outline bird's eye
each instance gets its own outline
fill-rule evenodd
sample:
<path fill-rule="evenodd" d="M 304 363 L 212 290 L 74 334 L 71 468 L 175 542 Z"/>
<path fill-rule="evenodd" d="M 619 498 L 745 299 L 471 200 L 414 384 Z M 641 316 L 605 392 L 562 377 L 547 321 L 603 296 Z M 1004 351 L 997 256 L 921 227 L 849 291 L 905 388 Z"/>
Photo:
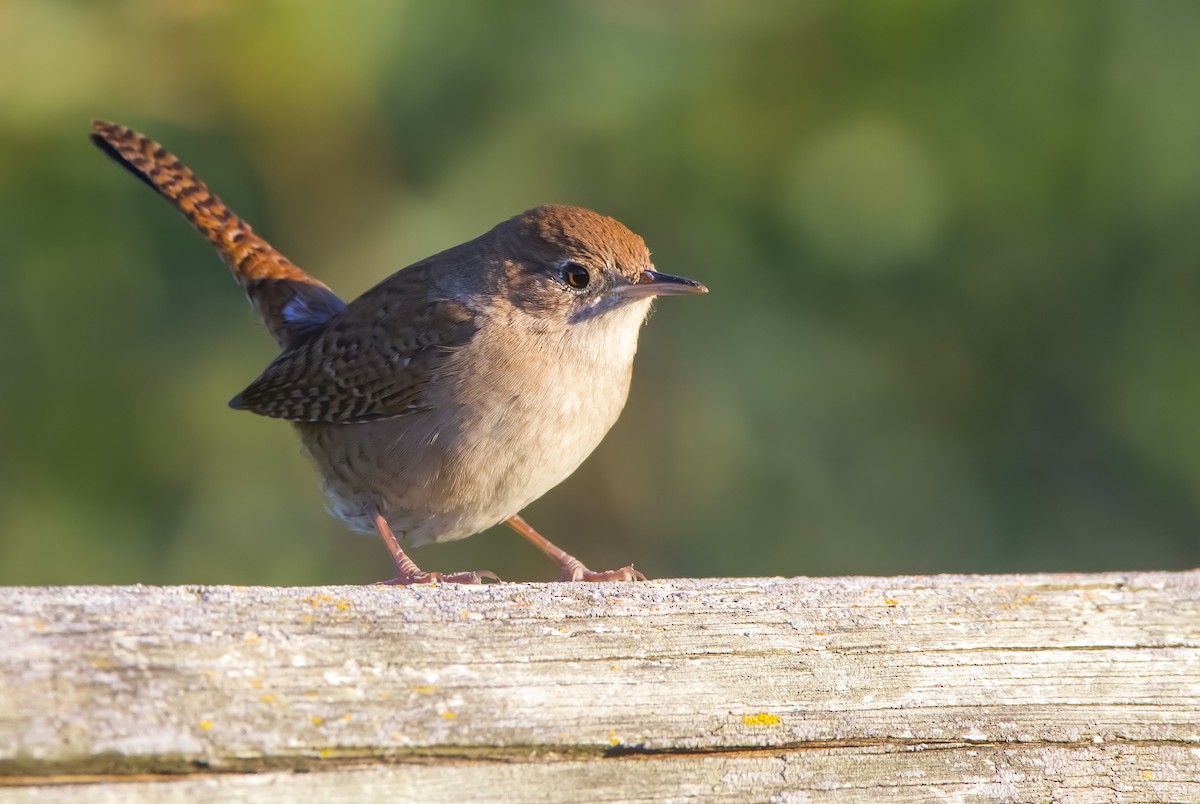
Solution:
<path fill-rule="evenodd" d="M 568 262 L 563 266 L 561 276 L 564 283 L 572 289 L 581 290 L 587 287 L 590 281 L 590 275 L 586 268 L 577 262 Z"/>

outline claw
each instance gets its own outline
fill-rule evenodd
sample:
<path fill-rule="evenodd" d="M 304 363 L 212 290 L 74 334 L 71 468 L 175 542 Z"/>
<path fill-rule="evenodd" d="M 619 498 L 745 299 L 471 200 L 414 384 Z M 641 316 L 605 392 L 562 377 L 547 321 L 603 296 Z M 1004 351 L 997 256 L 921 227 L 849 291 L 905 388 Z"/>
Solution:
<path fill-rule="evenodd" d="M 558 581 L 567 582 L 645 581 L 647 576 L 636 570 L 630 565 L 617 570 L 607 571 L 594 571 L 589 569 L 577 560 L 572 558 L 561 565 L 562 569 Z"/>

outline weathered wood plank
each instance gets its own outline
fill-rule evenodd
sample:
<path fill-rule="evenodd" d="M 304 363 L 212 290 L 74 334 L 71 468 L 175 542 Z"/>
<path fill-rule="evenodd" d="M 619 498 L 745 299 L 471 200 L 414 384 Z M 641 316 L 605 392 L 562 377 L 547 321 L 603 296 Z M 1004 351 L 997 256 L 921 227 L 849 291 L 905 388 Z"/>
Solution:
<path fill-rule="evenodd" d="M 599 761 L 575 760 L 501 763 L 456 761 L 429 765 L 411 764 L 345 768 L 337 772 L 311 773 L 279 772 L 196 775 L 135 782 L 100 779 L 88 786 L 0 788 L 0 799 L 21 804 L 41 801 L 119 804 L 136 801 L 179 802 L 245 800 L 291 804 L 298 801 L 358 804 L 364 801 L 407 802 L 483 800 L 543 803 L 567 801 L 650 802 L 693 800 L 788 800 L 792 793 L 806 802 L 855 803 L 954 801 L 1160 802 L 1200 800 L 1200 786 L 1193 771 L 1195 760 L 1185 748 L 1163 749 L 1141 745 L 1068 747 L 990 745 L 911 749 L 896 747 L 829 748 L 765 753 L 654 757 Z M 1163 765 L 1185 769 L 1182 774 L 1164 775 Z"/>
<path fill-rule="evenodd" d="M 426 800 L 460 799 L 472 791 L 546 801 L 591 797 L 615 801 L 736 795 L 755 799 L 804 791 L 818 800 L 925 800 L 935 796 L 991 799 L 1200 800 L 1200 572 L 1038 576 L 687 580 L 608 585 L 512 584 L 478 587 L 264 589 L 227 587 L 3 589 L 0 604 L 0 800 L 182 800 L 191 795 L 288 800 L 317 790 L 321 800 L 357 800 L 369 789 Z"/>

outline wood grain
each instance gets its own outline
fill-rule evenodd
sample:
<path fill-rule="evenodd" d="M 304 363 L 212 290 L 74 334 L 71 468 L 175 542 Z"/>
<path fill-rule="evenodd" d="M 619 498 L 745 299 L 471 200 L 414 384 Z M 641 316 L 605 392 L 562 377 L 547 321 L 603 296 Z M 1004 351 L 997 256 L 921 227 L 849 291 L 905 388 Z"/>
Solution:
<path fill-rule="evenodd" d="M 0 800 L 110 801 L 220 799 L 356 801 L 375 793 L 400 801 L 472 799 L 650 801 L 718 797 L 828 801 L 923 800 L 1200 801 L 1200 572 L 1075 575 L 673 580 L 636 584 L 517 584 L 399 588 L 78 587 L 0 589 Z"/>

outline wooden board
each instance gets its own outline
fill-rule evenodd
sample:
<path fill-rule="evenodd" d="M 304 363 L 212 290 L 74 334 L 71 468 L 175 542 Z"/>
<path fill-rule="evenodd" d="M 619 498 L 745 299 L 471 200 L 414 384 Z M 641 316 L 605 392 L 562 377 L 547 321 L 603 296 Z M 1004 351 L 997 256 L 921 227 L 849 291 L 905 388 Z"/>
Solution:
<path fill-rule="evenodd" d="M 923 800 L 1200 801 L 1200 572 L 1078 575 L 676 580 L 634 584 L 516 584 L 398 588 L 81 587 L 0 589 L 0 800 L 109 801 L 219 799 L 354 801 L 376 794 L 398 800 L 652 801 L 720 796 L 840 801 Z"/>

